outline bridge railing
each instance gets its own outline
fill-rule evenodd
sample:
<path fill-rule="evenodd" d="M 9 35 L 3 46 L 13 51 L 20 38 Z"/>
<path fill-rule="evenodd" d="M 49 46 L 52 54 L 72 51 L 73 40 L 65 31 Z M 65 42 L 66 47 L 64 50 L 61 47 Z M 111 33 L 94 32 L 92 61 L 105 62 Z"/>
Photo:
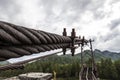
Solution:
<path fill-rule="evenodd" d="M 82 67 L 80 72 L 79 75 L 79 80 L 90 80 L 88 79 L 92 80 L 90 79 L 94 80 L 98 80 L 94 74 L 92 70 L 87 67 L 88 68 L 84 68 Z M 85 70 L 86 69 L 88 70 Z"/>
<path fill-rule="evenodd" d="M 87 68 L 86 75 L 86 80 L 88 80 L 88 74 L 89 68 Z"/>
<path fill-rule="evenodd" d="M 93 80 L 98 80 L 94 74 L 92 70 L 92 76 Z"/>
<path fill-rule="evenodd" d="M 84 68 L 82 67 L 80 72 L 79 73 L 79 80 L 82 80 L 82 76 Z"/>

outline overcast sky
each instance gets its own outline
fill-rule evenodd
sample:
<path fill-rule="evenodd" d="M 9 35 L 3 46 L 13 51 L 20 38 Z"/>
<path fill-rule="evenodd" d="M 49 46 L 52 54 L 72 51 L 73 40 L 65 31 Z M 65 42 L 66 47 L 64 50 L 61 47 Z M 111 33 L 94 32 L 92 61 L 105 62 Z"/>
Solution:
<path fill-rule="evenodd" d="M 56 33 L 61 35 L 62 33 L 63 28 L 66 27 L 69 34 L 70 34 L 72 28 L 75 28 L 77 33 L 77 35 L 84 35 L 87 39 L 91 38 L 95 40 L 94 44 L 94 48 L 96 48 L 102 50 L 107 50 L 111 51 L 120 52 L 120 0 L 0 0 L 0 20 L 10 22 L 15 24 L 24 26 L 30 28 L 36 29 L 39 30 L 43 30 L 49 32 Z"/>

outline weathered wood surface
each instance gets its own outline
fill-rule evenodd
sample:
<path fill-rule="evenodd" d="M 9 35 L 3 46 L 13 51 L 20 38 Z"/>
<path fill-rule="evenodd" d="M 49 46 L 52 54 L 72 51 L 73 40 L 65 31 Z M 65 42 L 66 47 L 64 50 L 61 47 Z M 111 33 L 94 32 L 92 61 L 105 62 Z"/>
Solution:
<path fill-rule="evenodd" d="M 52 76 L 52 74 L 50 73 L 36 73 L 32 72 L 30 73 L 22 74 L 17 77 L 21 80 L 51 80 Z"/>
<path fill-rule="evenodd" d="M 3 80 L 52 80 L 52 73 L 44 73 L 34 72 L 30 72 L 32 73 L 21 74 L 18 76 L 13 77 L 5 79 L 2 79 Z M 0 79 L 0 80 L 1 80 L 1 79 Z"/>

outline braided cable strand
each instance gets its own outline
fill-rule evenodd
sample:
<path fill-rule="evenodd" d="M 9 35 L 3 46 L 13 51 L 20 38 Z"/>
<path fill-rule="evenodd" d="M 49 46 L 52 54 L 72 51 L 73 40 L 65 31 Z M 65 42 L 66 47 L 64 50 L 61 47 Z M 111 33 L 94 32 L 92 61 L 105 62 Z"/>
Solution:
<path fill-rule="evenodd" d="M 20 57 L 26 55 L 30 55 L 34 53 L 36 53 L 48 51 L 61 48 L 65 47 L 69 47 L 71 42 L 72 42 L 70 37 L 62 36 L 55 34 L 42 31 L 38 30 L 31 29 L 20 26 L 5 22 L 0 21 L 0 61 L 7 60 L 7 59 Z"/>
<path fill-rule="evenodd" d="M 4 42 L 6 45 L 6 43 L 10 45 L 19 45 L 23 44 L 21 45 L 26 44 L 28 45 L 33 44 L 40 44 L 38 45 L 43 44 L 49 44 L 58 43 L 71 42 L 71 39 L 69 37 L 61 36 L 56 34 L 48 33 L 43 31 L 30 29 L 19 26 L 16 26 L 16 25 L 4 22 L 0 22 L 0 42 L 1 40 L 3 44 Z"/>

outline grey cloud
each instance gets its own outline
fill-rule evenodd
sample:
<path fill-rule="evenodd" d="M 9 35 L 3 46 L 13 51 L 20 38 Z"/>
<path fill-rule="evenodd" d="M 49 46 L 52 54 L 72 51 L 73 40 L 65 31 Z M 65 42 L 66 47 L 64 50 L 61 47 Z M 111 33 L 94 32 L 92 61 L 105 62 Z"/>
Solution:
<path fill-rule="evenodd" d="M 14 18 L 16 18 L 16 15 L 19 14 L 20 10 L 21 12 L 19 5 L 18 6 L 14 0 L 8 0 L 10 1 L 6 0 L 0 0 L 0 18 L 4 19 L 5 16 L 7 19 L 7 21 L 11 21 L 9 22 L 15 21 Z"/>
<path fill-rule="evenodd" d="M 110 32 L 112 33 L 109 33 L 106 35 L 105 36 L 101 35 L 96 36 L 96 38 L 94 44 L 94 48 L 97 48 L 101 50 L 107 50 L 111 51 L 120 52 L 120 42 L 119 44 L 120 38 L 120 32 L 114 33 L 115 32 Z"/>
<path fill-rule="evenodd" d="M 91 2 L 90 0 L 73 0 L 75 1 L 72 0 L 68 0 L 67 4 L 68 2 L 69 4 L 68 3 L 66 8 L 69 8 L 67 9 L 71 8 L 73 10 L 80 11 L 84 11 L 85 9 Z"/>
<path fill-rule="evenodd" d="M 6 9 L 11 5 L 12 5 L 13 2 L 14 4 L 13 0 L 8 0 L 10 1 L 6 0 L 0 0 L 0 8 L 6 8 Z"/>
<path fill-rule="evenodd" d="M 46 16 L 45 20 L 43 21 L 48 24 L 45 25 L 52 26 L 52 24 L 63 21 L 68 25 L 72 25 L 75 22 L 79 21 L 79 20 L 81 16 L 82 15 L 83 15 L 85 11 L 90 11 L 94 14 L 95 14 L 94 12 L 100 7 L 104 4 L 104 1 L 96 0 L 39 0 L 39 3 L 35 6 L 40 7 L 42 6 L 45 12 Z M 17 0 L 1 0 L 0 3 L 0 10 L 1 10 L 0 14 L 4 14 L 8 19 L 8 21 L 13 21 L 14 18 L 15 20 L 18 13 L 19 15 L 22 11 L 22 10 L 20 6 L 22 6 L 22 2 L 21 4 L 17 4 Z M 57 5 L 60 8 L 57 8 L 61 10 L 59 15 L 55 15 L 53 11 L 54 7 L 55 9 Z M 75 14 L 69 14 L 69 15 L 67 14 L 71 11 Z M 97 16 L 95 17 L 100 17 L 98 16 L 102 14 L 100 14 L 96 14 Z M 1 18 L 4 16 L 2 15 L 0 17 Z"/>
<path fill-rule="evenodd" d="M 115 3 L 120 2 L 120 0 L 112 0 L 110 4 L 114 4 Z"/>
<path fill-rule="evenodd" d="M 114 31 L 111 33 L 109 33 L 105 36 L 104 36 L 103 40 L 106 42 L 115 38 L 118 36 L 120 36 L 120 32 L 118 31 Z"/>
<path fill-rule="evenodd" d="M 46 19 L 45 19 L 47 23 L 51 24 L 51 23 L 55 22 L 62 21 L 66 22 L 67 25 L 72 25 L 72 23 L 77 22 L 82 15 L 83 15 L 85 11 L 90 11 L 94 14 L 96 14 L 95 18 L 96 17 L 102 17 L 103 15 L 96 13 L 94 12 L 105 3 L 103 2 L 105 1 L 97 0 L 41 0 L 38 2 L 40 3 L 38 4 L 43 6 L 46 13 Z M 61 11 L 59 15 L 55 15 L 53 11 L 54 7 L 55 9 L 57 5 Z M 72 14 L 68 15 L 68 11 L 69 13 L 70 11 L 74 13 L 75 14 Z"/>
<path fill-rule="evenodd" d="M 51 16 L 53 14 L 52 9 L 54 5 L 56 2 L 56 0 L 40 0 L 40 5 L 38 4 L 39 7 L 41 4 L 44 8 L 46 14 Z"/>
<path fill-rule="evenodd" d="M 117 29 L 109 30 L 111 31 L 104 36 L 102 35 L 98 35 L 101 37 L 97 37 L 98 39 L 98 41 L 96 41 L 100 44 L 106 45 L 104 47 L 105 49 L 103 50 L 107 49 L 112 51 L 116 51 L 119 52 L 120 48 L 119 49 L 120 43 L 119 44 L 120 38 L 120 31 L 116 28 Z M 100 47 L 102 47 L 101 45 Z M 96 43 L 96 44 L 97 44 L 98 43 Z"/>
<path fill-rule="evenodd" d="M 112 20 L 110 24 L 109 25 L 111 30 L 117 28 L 120 24 L 120 18 L 118 19 Z"/>
<path fill-rule="evenodd" d="M 120 39 L 120 36 L 115 36 L 115 37 L 107 42 L 106 41 L 107 45 L 105 49 L 112 51 L 120 52 L 120 41 L 119 43 Z"/>
<path fill-rule="evenodd" d="M 96 20 L 101 19 L 102 19 L 107 15 L 102 11 L 96 11 L 98 10 L 94 11 L 94 12 L 93 16 L 94 14 L 94 19 L 98 19 Z"/>

